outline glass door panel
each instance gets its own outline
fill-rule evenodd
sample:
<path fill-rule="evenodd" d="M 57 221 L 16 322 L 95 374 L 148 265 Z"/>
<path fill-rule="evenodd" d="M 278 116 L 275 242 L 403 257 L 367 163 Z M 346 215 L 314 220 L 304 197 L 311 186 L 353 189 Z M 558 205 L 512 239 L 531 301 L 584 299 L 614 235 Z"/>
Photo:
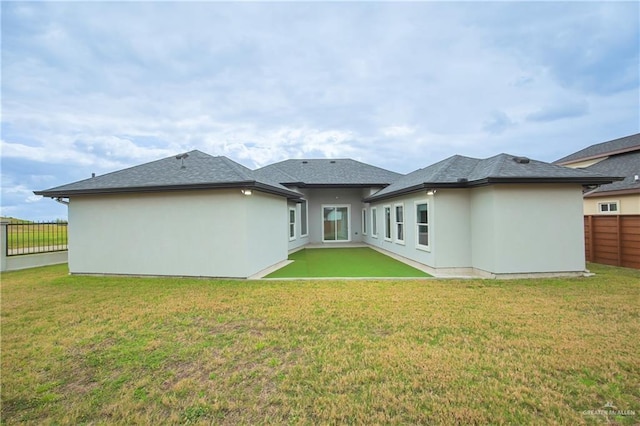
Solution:
<path fill-rule="evenodd" d="M 323 209 L 323 241 L 349 241 L 349 207 L 324 206 Z"/>

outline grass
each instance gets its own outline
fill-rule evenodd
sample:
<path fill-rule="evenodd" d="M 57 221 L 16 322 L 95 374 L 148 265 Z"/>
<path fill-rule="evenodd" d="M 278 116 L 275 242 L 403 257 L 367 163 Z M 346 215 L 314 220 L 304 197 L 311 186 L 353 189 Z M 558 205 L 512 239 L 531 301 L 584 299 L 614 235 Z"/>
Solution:
<path fill-rule="evenodd" d="M 427 277 L 431 275 L 389 257 L 367 247 L 359 248 L 305 249 L 296 252 L 288 256 L 292 263 L 270 274 L 265 278 L 333 277 Z"/>
<path fill-rule="evenodd" d="M 498 281 L 468 280 L 238 281 L 69 276 L 64 265 L 1 274 L 2 307 L 1 414 L 3 424 L 341 424 L 345 423 L 390 424 L 601 424 L 607 422 L 630 425 L 640 421 L 640 344 L 640 271 L 591 265 L 597 276 L 586 278 Z M 584 411 L 602 409 L 605 414 L 589 415 Z M 620 413 L 604 407 L 610 402 Z"/>

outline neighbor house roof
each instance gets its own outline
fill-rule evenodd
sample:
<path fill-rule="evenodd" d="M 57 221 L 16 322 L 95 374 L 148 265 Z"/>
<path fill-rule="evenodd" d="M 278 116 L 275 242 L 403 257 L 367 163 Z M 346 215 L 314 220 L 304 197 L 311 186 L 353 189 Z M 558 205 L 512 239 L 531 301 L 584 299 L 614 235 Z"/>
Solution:
<path fill-rule="evenodd" d="M 236 187 L 249 188 L 293 198 L 299 198 L 300 194 L 294 192 L 265 176 L 258 176 L 251 170 L 223 156 L 213 156 L 195 150 L 187 153 L 184 159 L 180 159 L 174 156 L 133 167 L 42 191 L 35 191 L 35 194 L 52 197 L 68 197 L 74 195 L 143 192 L 150 192 L 193 189 L 232 188 Z"/>
<path fill-rule="evenodd" d="M 581 169 L 609 175 L 623 176 L 624 180 L 603 185 L 586 194 L 585 197 L 592 197 L 628 193 L 640 193 L 640 180 L 635 180 L 636 176 L 640 176 L 640 133 L 593 145 L 556 161 L 555 164 L 569 165 L 588 160 L 598 161 Z"/>
<path fill-rule="evenodd" d="M 479 159 L 456 155 L 402 177 L 390 185 L 365 200 L 374 201 L 426 189 L 445 188 L 465 188 L 498 183 L 576 183 L 586 185 L 598 185 L 622 179 L 591 172 L 560 166 L 503 153 L 486 159 Z"/>
<path fill-rule="evenodd" d="M 586 148 L 564 157 L 554 162 L 556 164 L 565 165 L 580 161 L 584 161 L 597 158 L 629 152 L 640 150 L 640 133 L 632 135 L 605 142 L 592 145 Z"/>
<path fill-rule="evenodd" d="M 338 186 L 342 187 L 349 186 L 355 187 L 374 186 L 386 186 L 399 179 L 402 175 L 394 172 L 350 159 L 291 159 L 266 166 L 255 171 L 259 175 L 280 183 L 284 185 L 303 187 L 325 187 Z"/>
<path fill-rule="evenodd" d="M 637 151 L 611 156 L 606 159 L 584 169 L 586 170 L 604 174 L 624 176 L 624 180 L 601 186 L 590 192 L 585 195 L 587 197 L 610 195 L 613 193 L 623 194 L 624 193 L 640 193 L 640 148 Z"/>

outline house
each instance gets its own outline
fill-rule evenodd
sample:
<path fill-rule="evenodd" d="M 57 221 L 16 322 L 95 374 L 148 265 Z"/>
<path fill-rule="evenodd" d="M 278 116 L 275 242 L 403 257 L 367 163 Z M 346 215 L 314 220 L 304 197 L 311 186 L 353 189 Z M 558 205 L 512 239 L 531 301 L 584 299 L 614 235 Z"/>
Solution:
<path fill-rule="evenodd" d="M 554 164 L 561 165 L 572 168 L 578 168 L 608 175 L 624 176 L 624 180 L 600 186 L 585 193 L 584 198 L 584 215 L 615 214 L 640 214 L 640 133 L 633 135 L 593 145 L 555 161 Z"/>
<path fill-rule="evenodd" d="M 288 253 L 310 244 L 337 247 L 351 243 L 367 244 L 379 250 L 426 265 L 434 274 L 460 274 L 492 277 L 537 274 L 579 274 L 585 270 L 583 230 L 581 225 L 583 185 L 611 184 L 615 178 L 505 154 L 485 159 L 455 156 L 405 176 L 351 159 L 292 159 L 251 170 L 227 158 L 191 152 L 34 193 L 69 202 L 69 267 L 71 273 L 229 277 L 246 278 L 286 261 Z"/>
<path fill-rule="evenodd" d="M 585 240 L 586 258 L 590 261 L 625 267 L 640 268 L 640 134 L 636 134 L 593 145 L 556 161 L 556 164 L 578 169 L 609 175 L 623 176 L 621 180 L 589 189 L 585 192 L 583 204 L 585 219 Z"/>

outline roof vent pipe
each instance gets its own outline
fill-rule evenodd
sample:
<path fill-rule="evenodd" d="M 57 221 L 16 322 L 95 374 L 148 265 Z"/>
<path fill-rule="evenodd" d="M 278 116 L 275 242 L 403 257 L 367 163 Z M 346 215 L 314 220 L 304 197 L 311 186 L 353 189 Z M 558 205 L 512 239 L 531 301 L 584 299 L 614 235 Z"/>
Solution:
<path fill-rule="evenodd" d="M 184 164 L 184 159 L 190 156 L 189 155 L 188 153 L 182 153 L 184 154 L 177 155 L 176 158 L 177 160 L 181 160 L 181 169 L 185 169 L 186 167 Z"/>
<path fill-rule="evenodd" d="M 95 173 L 92 173 L 91 177 L 94 178 L 95 178 L 96 174 L 95 176 Z"/>
<path fill-rule="evenodd" d="M 640 181 L 640 177 L 639 175 L 635 175 L 634 177 L 634 181 L 636 182 Z"/>
<path fill-rule="evenodd" d="M 513 159 L 516 163 L 521 164 L 528 164 L 530 161 L 530 159 L 526 157 L 516 156 L 517 157 L 513 157 Z"/>

